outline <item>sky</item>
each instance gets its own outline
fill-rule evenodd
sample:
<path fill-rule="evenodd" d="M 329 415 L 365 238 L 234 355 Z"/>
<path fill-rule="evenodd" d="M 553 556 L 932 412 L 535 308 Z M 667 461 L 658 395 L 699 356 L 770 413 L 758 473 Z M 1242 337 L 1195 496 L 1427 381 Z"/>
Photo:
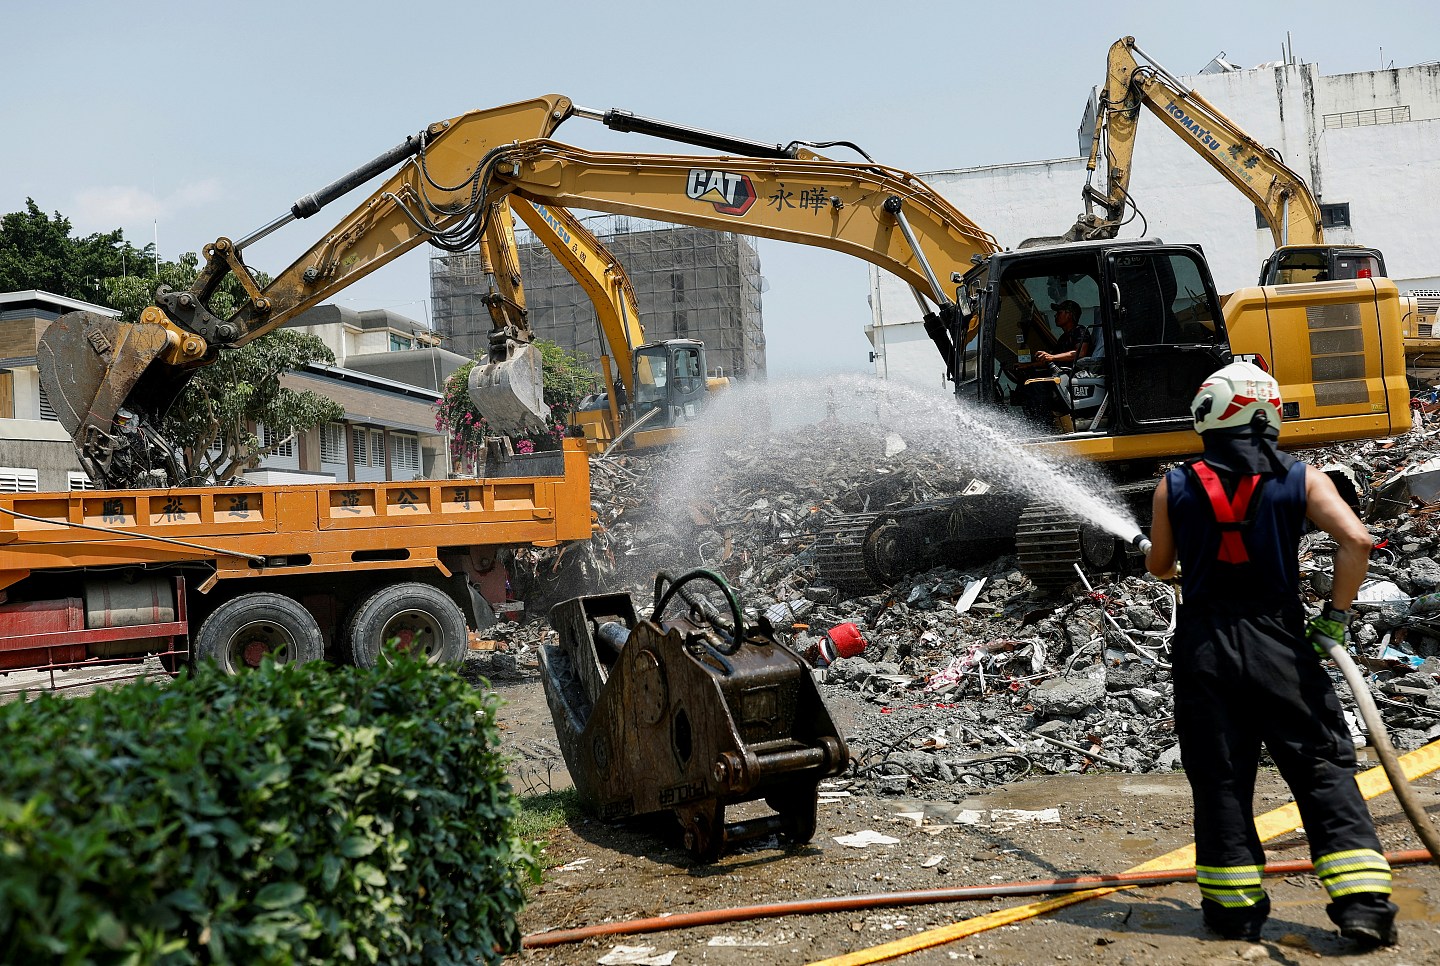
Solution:
<path fill-rule="evenodd" d="M 364 163 L 433 121 L 547 93 L 562 93 L 587 108 L 613 108 L 766 142 L 850 140 L 887 165 L 916 172 L 1076 156 L 1079 120 L 1091 87 L 1102 81 L 1107 47 L 1124 34 L 1174 73 L 1194 73 L 1218 53 L 1244 67 L 1281 59 L 1287 36 L 1296 56 L 1329 74 L 1408 66 L 1440 58 L 1440 3 L 1239 2 L 975 3 L 716 1 L 706 2 L 515 3 L 252 0 L 244 4 L 0 0 L 0 212 L 22 211 L 27 198 L 70 219 L 78 235 L 121 229 L 136 246 L 156 241 L 161 258 L 173 259 L 223 236 L 239 238 L 286 212 L 294 201 Z M 767 362 L 771 376 L 870 371 L 866 263 L 819 249 L 761 239 Z M 385 308 L 429 322 L 429 246 L 422 246 L 346 289 L 334 300 L 354 309 Z M 246 251 L 247 264 L 274 274 L 292 262 L 366 196 L 359 189 L 307 220 L 292 223 Z M 689 154 L 697 150 L 572 119 L 555 136 L 580 148 Z"/>

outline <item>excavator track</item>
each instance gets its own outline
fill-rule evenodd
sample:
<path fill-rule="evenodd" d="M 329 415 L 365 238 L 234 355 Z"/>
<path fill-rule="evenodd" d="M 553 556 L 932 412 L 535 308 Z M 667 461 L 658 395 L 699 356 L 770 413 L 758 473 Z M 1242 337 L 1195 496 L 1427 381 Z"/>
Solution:
<path fill-rule="evenodd" d="M 1020 569 L 1043 594 L 1056 594 L 1078 578 L 1074 567 L 1082 561 L 1081 524 L 1077 518 L 1055 505 L 1033 504 L 1022 511 L 1016 533 L 1016 549 Z"/>
<path fill-rule="evenodd" d="M 880 589 L 884 584 L 867 561 L 866 540 L 884 515 L 880 513 L 845 514 L 828 522 L 820 530 L 815 545 L 817 567 L 823 580 L 846 594 L 861 595 L 873 593 Z"/>
<path fill-rule="evenodd" d="M 908 575 L 943 563 L 960 567 L 989 553 L 1001 552 L 1010 544 L 1019 508 L 1017 502 L 1001 493 L 987 492 L 878 512 L 853 514 L 835 518 L 822 527 L 816 542 L 816 564 L 824 581 L 853 596 L 877 593 Z"/>

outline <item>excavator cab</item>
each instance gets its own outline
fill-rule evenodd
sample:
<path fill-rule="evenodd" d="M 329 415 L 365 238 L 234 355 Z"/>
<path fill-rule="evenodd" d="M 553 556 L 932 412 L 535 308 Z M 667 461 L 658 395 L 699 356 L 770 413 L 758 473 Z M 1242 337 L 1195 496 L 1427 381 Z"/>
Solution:
<path fill-rule="evenodd" d="M 1383 255 L 1377 249 L 1354 246 L 1285 246 L 1274 251 L 1263 264 L 1259 284 L 1263 286 L 1383 277 L 1387 276 Z"/>
<path fill-rule="evenodd" d="M 646 430 L 670 428 L 697 418 L 704 407 L 707 389 L 707 374 L 704 344 L 696 340 L 676 339 L 639 346 L 635 352 L 634 391 L 632 425 L 643 425 Z"/>
<path fill-rule="evenodd" d="M 965 277 L 966 290 L 982 294 L 979 300 L 979 379 L 957 383 L 957 394 L 1016 412 L 1046 434 L 1120 435 L 1184 428 L 1195 386 L 1227 361 L 1229 352 L 1217 293 L 1202 254 L 1196 248 L 1148 243 L 1097 242 L 995 254 Z M 1056 322 L 1055 308 L 1066 301 L 1078 304 L 1081 335 L 1065 332 Z M 1039 352 L 1056 353 L 1071 349 L 1083 353 L 1063 366 L 1039 358 Z"/>

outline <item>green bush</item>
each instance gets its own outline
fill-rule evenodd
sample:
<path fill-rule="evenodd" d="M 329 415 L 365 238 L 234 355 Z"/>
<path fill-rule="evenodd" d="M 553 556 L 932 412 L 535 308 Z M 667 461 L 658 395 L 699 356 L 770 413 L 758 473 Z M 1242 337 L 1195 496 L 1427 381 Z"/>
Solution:
<path fill-rule="evenodd" d="M 512 833 L 516 809 L 498 751 L 493 696 L 483 696 L 451 671 L 403 660 L 367 670 L 312 664 L 262 669 L 234 677 L 202 672 L 162 687 L 143 682 L 77 700 L 52 697 L 0 706 L 0 963 L 454 963 L 493 962 L 518 947 L 517 916 L 526 880 L 539 874 L 534 853 Z"/>

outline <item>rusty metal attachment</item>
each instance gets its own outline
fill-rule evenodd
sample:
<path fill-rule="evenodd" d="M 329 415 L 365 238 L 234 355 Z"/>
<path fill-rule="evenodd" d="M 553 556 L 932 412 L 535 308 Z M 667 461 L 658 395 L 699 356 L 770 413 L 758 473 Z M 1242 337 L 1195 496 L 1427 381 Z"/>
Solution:
<path fill-rule="evenodd" d="M 181 453 L 159 435 L 159 423 L 190 376 L 186 369 L 154 364 L 171 346 L 172 334 L 162 324 L 128 323 L 93 312 L 71 312 L 50 323 L 39 340 L 37 351 L 40 384 L 60 423 L 74 440 L 82 467 L 97 485 L 114 488 L 178 485 L 184 478 Z"/>
<path fill-rule="evenodd" d="M 543 645 L 540 655 L 544 688 L 566 763 L 585 807 L 608 822 L 670 810 L 681 824 L 687 849 L 702 862 L 714 859 L 738 842 L 775 834 L 801 844 L 815 834 L 818 783 L 845 770 L 849 754 L 804 660 L 779 640 L 763 616 L 756 626 L 744 627 L 739 606 L 723 579 L 708 571 L 694 571 L 671 582 L 663 573 L 657 581 L 656 607 L 650 619 L 640 619 L 628 594 L 577 597 L 557 605 L 549 616 L 560 643 Z M 726 806 L 763 799 L 775 814 L 729 823 L 724 818 Z M 720 588 L 731 608 L 725 616 L 686 586 L 704 580 Z M 690 613 L 680 618 L 663 617 L 671 601 L 687 601 Z"/>

